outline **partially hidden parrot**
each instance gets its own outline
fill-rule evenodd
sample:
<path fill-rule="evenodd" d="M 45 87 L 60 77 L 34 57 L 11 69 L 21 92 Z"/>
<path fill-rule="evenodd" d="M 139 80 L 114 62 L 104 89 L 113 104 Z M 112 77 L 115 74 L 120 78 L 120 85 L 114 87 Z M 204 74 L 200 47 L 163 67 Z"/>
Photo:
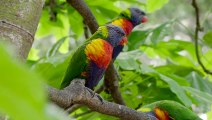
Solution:
<path fill-rule="evenodd" d="M 150 104 L 148 105 L 143 106 L 141 109 L 141 111 L 148 111 L 150 112 L 145 112 L 149 115 L 151 115 L 155 117 L 159 120 L 203 120 L 197 116 L 198 115 L 186 107 L 177 102 L 169 100 L 161 100 L 163 101 L 158 101 Z"/>
<path fill-rule="evenodd" d="M 120 13 L 118 17 L 111 22 L 107 23 L 110 24 L 111 24 L 121 27 L 125 32 L 127 37 L 130 34 L 134 27 L 142 23 L 144 23 L 148 21 L 147 17 L 146 16 L 145 12 L 144 12 L 141 10 L 137 8 L 129 8 L 125 10 Z M 113 50 L 113 54 L 112 56 L 113 62 L 119 54 L 123 49 L 124 45 L 126 45 L 128 41 L 126 40 L 128 39 L 122 39 L 118 46 L 116 46 Z"/>
<path fill-rule="evenodd" d="M 117 46 L 120 42 L 122 39 L 126 39 L 125 34 L 125 32 L 120 27 L 109 24 L 104 26 L 99 27 L 97 31 L 81 46 L 76 50 L 72 57 L 70 61 L 66 72 L 61 84 L 61 88 L 63 88 L 69 85 L 72 79 L 79 78 L 85 79 L 85 86 L 91 89 L 95 86 L 96 86 L 103 76 L 104 73 L 109 64 L 112 59 L 113 48 Z"/>

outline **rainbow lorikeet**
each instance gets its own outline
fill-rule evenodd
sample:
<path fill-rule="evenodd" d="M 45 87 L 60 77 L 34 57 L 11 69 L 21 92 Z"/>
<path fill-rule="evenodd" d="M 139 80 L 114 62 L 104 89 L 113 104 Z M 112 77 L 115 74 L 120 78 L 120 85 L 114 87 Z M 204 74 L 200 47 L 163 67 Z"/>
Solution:
<path fill-rule="evenodd" d="M 151 104 L 143 106 L 142 109 L 143 110 L 148 109 L 146 110 L 150 110 L 151 111 L 146 113 L 149 115 L 155 116 L 158 120 L 203 120 L 200 118 L 193 112 L 189 109 L 177 102 L 169 100 L 163 100 L 161 101 L 155 102 Z"/>
<path fill-rule="evenodd" d="M 129 35 L 134 27 L 142 23 L 143 23 L 147 22 L 147 18 L 145 12 L 144 12 L 137 8 L 130 8 L 126 9 L 127 10 L 121 12 L 119 16 L 111 22 L 108 23 L 111 24 L 121 27 L 125 32 L 127 37 Z M 116 58 L 122 50 L 125 44 L 126 46 L 127 42 L 127 39 L 122 39 L 118 46 L 115 47 L 113 51 L 113 54 L 112 57 L 114 61 Z"/>
<path fill-rule="evenodd" d="M 63 88 L 69 85 L 71 81 L 75 78 L 81 78 L 86 80 L 85 82 L 85 86 L 89 88 L 93 89 L 94 85 L 95 87 L 101 79 L 112 58 L 112 56 L 113 48 L 118 45 L 118 44 L 121 40 L 122 39 L 126 38 L 125 33 L 120 27 L 116 26 L 110 24 L 110 25 L 103 26 L 99 27 L 97 31 L 81 46 L 79 47 L 73 55 L 71 59 L 68 67 L 64 77 L 61 84 L 61 88 Z"/>

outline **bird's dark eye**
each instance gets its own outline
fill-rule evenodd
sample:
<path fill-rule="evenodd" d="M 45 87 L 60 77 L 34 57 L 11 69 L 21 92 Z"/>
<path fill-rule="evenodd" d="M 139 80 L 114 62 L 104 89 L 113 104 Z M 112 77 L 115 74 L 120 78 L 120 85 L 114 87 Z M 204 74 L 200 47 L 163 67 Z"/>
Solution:
<path fill-rule="evenodd" d="M 120 34 L 120 31 L 119 30 L 115 30 L 117 31 L 115 32 Z"/>
<path fill-rule="evenodd" d="M 140 13 L 143 15 L 145 15 L 145 13 L 143 12 Z"/>
<path fill-rule="evenodd" d="M 140 10 L 136 9 L 135 11 L 138 13 L 140 13 Z"/>

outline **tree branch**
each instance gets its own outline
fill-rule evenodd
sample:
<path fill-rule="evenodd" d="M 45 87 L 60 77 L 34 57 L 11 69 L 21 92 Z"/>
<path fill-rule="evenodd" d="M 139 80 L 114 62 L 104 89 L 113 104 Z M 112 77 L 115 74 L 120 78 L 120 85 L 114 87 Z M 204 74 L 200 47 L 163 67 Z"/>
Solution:
<path fill-rule="evenodd" d="M 85 105 L 79 104 L 74 104 L 73 106 L 69 107 L 66 111 L 69 113 L 71 113 L 75 111 Z M 103 91 L 104 91 L 105 87 L 103 84 L 102 86 L 101 86 L 96 90 L 94 91 L 99 94 Z"/>
<path fill-rule="evenodd" d="M 92 111 L 96 111 L 101 113 L 113 116 L 118 117 L 124 120 L 157 120 L 156 118 L 152 116 L 148 116 L 148 115 L 144 113 L 138 112 L 132 109 L 130 109 L 122 105 L 119 105 L 114 103 L 108 102 L 104 100 L 100 100 L 98 94 L 95 93 L 88 89 L 89 88 L 84 87 L 84 80 L 80 79 L 74 79 L 69 86 L 62 90 L 58 90 L 54 88 L 49 87 L 48 90 L 50 100 L 57 104 L 58 105 L 63 108 L 67 108 L 73 104 L 82 104 L 88 106 Z"/>
<path fill-rule="evenodd" d="M 112 63 L 114 62 L 111 62 L 111 63 L 108 67 L 106 71 L 105 76 L 107 78 L 106 85 L 108 88 L 115 102 L 119 104 L 125 105 L 124 101 L 119 90 L 118 83 L 118 78 L 116 73 L 116 69 L 114 67 Z M 98 26 L 98 24 L 94 16 L 91 11 L 88 7 L 84 2 L 83 0 L 67 0 L 67 2 L 79 12 L 83 18 L 85 22 L 88 26 L 92 33 L 93 33 L 97 30 Z"/>
<path fill-rule="evenodd" d="M 67 2 L 79 12 L 85 21 L 85 22 L 88 26 L 91 31 L 91 33 L 94 33 L 98 28 L 99 27 L 96 19 L 89 8 L 88 7 L 83 0 L 67 0 Z"/>
<path fill-rule="evenodd" d="M 113 63 L 112 61 L 109 65 L 108 69 L 106 70 L 104 82 L 106 83 L 104 83 L 109 93 L 111 94 L 114 101 L 116 103 L 123 105 L 125 105 L 125 103 L 121 95 L 121 93 L 119 89 L 119 84 L 118 77 L 117 73 L 118 74 L 113 64 Z"/>
<path fill-rule="evenodd" d="M 195 44 L 195 52 L 197 60 L 200 65 L 204 71 L 205 73 L 210 74 L 212 75 L 212 71 L 209 70 L 205 67 L 200 58 L 198 45 L 198 41 L 199 35 L 198 36 L 199 31 L 202 31 L 203 29 L 200 24 L 199 15 L 199 8 L 196 2 L 196 0 L 192 0 L 192 5 L 195 10 L 196 18 L 196 23 L 195 34 L 194 38 Z"/>

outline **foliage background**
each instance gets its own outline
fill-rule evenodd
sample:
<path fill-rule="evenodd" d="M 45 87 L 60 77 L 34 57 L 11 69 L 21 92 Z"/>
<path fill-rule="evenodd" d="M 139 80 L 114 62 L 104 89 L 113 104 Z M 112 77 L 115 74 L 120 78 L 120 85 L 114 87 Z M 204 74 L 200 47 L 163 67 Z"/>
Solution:
<path fill-rule="evenodd" d="M 155 101 L 164 100 L 174 100 L 183 104 L 193 110 L 200 115 L 204 113 L 203 117 L 208 120 L 212 119 L 211 105 L 212 101 L 212 76 L 205 73 L 199 65 L 196 59 L 195 52 L 194 42 L 192 38 L 194 34 L 195 20 L 194 10 L 191 5 L 191 0 L 104 0 L 85 0 L 97 19 L 98 23 L 102 25 L 110 21 L 118 15 L 120 11 L 130 7 L 137 7 L 144 10 L 148 13 L 149 20 L 147 24 L 140 25 L 134 29 L 129 38 L 129 43 L 124 49 L 115 62 L 115 65 L 121 76 L 120 84 L 122 96 L 126 102 L 127 106 L 134 109 L 141 110 L 141 106 Z M 55 87 L 59 87 L 60 83 L 72 54 L 77 47 L 82 44 L 85 39 L 83 27 L 83 19 L 74 9 L 63 0 L 54 0 L 57 2 L 52 5 L 50 0 L 47 0 L 41 18 L 34 43 L 27 60 L 27 67 L 16 63 L 11 68 L 18 65 L 17 69 L 20 73 L 17 78 L 26 78 L 30 83 L 30 76 L 41 76 L 45 82 Z M 212 1 L 204 0 L 198 1 L 201 13 L 200 17 L 201 23 L 205 30 L 200 34 L 199 43 L 201 58 L 204 64 L 208 69 L 212 70 L 212 41 L 212 25 L 211 21 L 212 15 Z M 40 88 L 42 83 L 34 83 L 31 85 L 26 82 L 26 89 L 29 90 L 33 88 L 38 88 L 32 91 L 32 95 L 36 91 L 37 96 L 40 96 L 40 102 L 33 107 L 31 101 L 33 101 L 39 98 L 31 98 L 19 95 L 18 90 L 16 94 L 11 96 L 23 98 L 26 97 L 29 102 L 29 108 L 35 111 L 42 111 L 39 109 L 46 109 L 45 104 L 47 103 L 44 91 Z M 88 119 L 94 120 L 103 119 L 115 119 L 115 118 L 94 112 L 90 112 L 86 107 L 84 107 L 71 114 L 79 120 Z M 112 101 L 111 96 L 102 91 L 101 96 L 105 99 Z M 44 117 L 52 115 L 42 112 L 36 114 L 43 114 L 43 119 L 50 119 Z M 5 62 L 2 58 L 0 64 L 8 61 L 5 56 Z M 31 69 L 32 74 L 37 75 L 31 75 L 26 70 Z M 16 101 L 18 104 L 26 106 L 23 103 Z M 5 83 L 1 86 L 11 86 Z M 104 82 L 102 80 L 97 88 Z M 17 77 L 18 72 L 13 74 Z M 19 67 L 25 70 L 18 70 Z M 8 113 L 15 113 L 13 110 Z M 24 76 L 29 74 L 28 78 Z M 41 79 L 35 77 L 38 81 Z M 28 109 L 27 107 L 22 114 Z M 1 101 L 2 104 L 6 103 Z M 55 111 L 55 109 L 49 111 Z"/>

